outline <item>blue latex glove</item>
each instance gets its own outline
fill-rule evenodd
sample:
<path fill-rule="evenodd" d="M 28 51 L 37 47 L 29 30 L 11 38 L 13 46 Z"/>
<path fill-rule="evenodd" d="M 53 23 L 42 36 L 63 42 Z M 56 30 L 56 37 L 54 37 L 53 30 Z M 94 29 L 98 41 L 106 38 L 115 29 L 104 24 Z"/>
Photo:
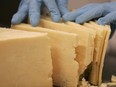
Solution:
<path fill-rule="evenodd" d="M 116 21 L 116 2 L 109 2 L 105 3 L 97 3 L 89 4 L 81 8 L 80 8 L 73 12 L 66 13 L 63 17 L 64 20 L 67 21 L 74 21 L 78 23 L 82 23 L 86 22 L 95 18 L 100 18 L 98 20 L 98 24 L 105 25 L 105 24 L 109 24 L 115 21 Z"/>
<path fill-rule="evenodd" d="M 19 7 L 19 8 L 16 14 L 15 13 L 11 21 L 13 25 L 14 24 L 18 24 L 22 22 L 26 17 L 27 16 L 29 16 L 30 20 L 30 22 L 32 25 L 33 26 L 37 26 L 39 24 L 40 16 L 41 12 L 40 14 L 42 8 L 41 8 L 43 4 L 47 7 L 51 15 L 54 22 L 58 22 L 60 19 L 61 15 L 63 15 L 67 12 L 68 12 L 67 6 L 68 0 L 55 0 L 57 1 L 53 0 L 21 0 Z"/>

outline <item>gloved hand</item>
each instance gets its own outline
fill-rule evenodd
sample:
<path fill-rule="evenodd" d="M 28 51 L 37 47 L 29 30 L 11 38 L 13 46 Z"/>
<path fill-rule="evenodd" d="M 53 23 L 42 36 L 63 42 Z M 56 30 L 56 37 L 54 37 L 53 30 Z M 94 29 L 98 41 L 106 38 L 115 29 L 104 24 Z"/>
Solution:
<path fill-rule="evenodd" d="M 68 12 L 67 6 L 68 0 L 21 0 L 19 7 L 19 8 L 16 14 L 15 13 L 11 21 L 13 25 L 14 24 L 18 24 L 22 22 L 26 17 L 27 16 L 29 16 L 30 20 L 30 22 L 32 25 L 33 26 L 37 26 L 39 24 L 40 16 L 41 13 L 40 12 L 42 8 L 41 8 L 43 4 L 47 7 L 51 15 L 54 22 L 58 22 L 60 19 L 61 15 L 63 15 L 67 12 Z"/>
<path fill-rule="evenodd" d="M 74 21 L 78 23 L 82 23 L 86 22 L 95 18 L 100 18 L 98 20 L 98 24 L 103 24 L 101 25 L 109 24 L 115 21 L 116 21 L 116 2 L 109 2 L 105 3 L 97 3 L 89 4 L 81 8 L 80 8 L 73 12 L 66 13 L 63 17 L 64 20 L 67 21 Z"/>

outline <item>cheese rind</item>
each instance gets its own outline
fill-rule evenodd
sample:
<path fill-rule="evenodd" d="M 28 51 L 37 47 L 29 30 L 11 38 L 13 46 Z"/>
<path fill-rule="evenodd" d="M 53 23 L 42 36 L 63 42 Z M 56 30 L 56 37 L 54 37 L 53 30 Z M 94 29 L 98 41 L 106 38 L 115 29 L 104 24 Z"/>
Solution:
<path fill-rule="evenodd" d="M 48 35 L 51 39 L 51 50 L 53 65 L 53 79 L 54 85 L 64 87 L 77 87 L 79 77 L 78 74 L 78 70 L 79 66 L 77 61 L 75 61 L 76 53 L 75 54 L 75 49 L 78 45 L 78 36 L 76 34 L 63 32 L 59 31 L 53 30 L 48 29 L 39 27 L 32 27 L 31 25 L 25 24 L 19 24 L 21 25 L 16 25 L 12 26 L 12 28 L 17 29 L 19 29 L 28 31 L 41 32 L 48 33 Z"/>
<path fill-rule="evenodd" d="M 48 38 L 46 33 L 39 33 L 22 31 L 10 29 L 0 29 L 0 87 L 52 87 L 52 64 L 51 55 L 49 38 Z"/>

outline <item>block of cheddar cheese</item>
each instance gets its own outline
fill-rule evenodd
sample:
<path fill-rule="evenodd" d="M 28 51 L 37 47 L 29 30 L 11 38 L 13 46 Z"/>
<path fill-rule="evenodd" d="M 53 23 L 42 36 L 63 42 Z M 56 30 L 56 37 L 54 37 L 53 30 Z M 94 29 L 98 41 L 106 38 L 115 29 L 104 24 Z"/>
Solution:
<path fill-rule="evenodd" d="M 110 26 L 106 25 L 107 26 L 101 26 L 94 22 L 89 22 L 92 24 L 94 25 L 92 26 L 99 27 L 99 29 L 103 29 L 104 30 L 104 34 L 105 34 L 103 38 L 104 38 L 103 41 L 102 48 L 102 52 L 101 50 L 99 62 L 100 63 L 99 70 L 99 75 L 97 76 L 99 76 L 98 80 L 98 84 L 101 84 L 102 82 L 102 73 L 103 69 L 104 61 L 105 56 L 108 43 L 111 31 Z"/>
<path fill-rule="evenodd" d="M 101 73 L 102 75 L 102 70 L 103 66 L 101 66 L 101 59 L 103 63 L 104 59 L 104 58 L 106 50 L 104 47 L 107 46 L 107 43 L 110 32 L 110 29 L 107 28 L 103 26 L 97 25 L 96 23 L 92 22 L 89 23 L 85 23 L 84 26 L 88 27 L 88 28 L 96 30 L 97 34 L 96 33 L 95 44 L 94 59 L 93 61 L 91 74 L 90 77 L 90 82 L 95 85 L 101 84 L 101 80 L 102 78 Z"/>
<path fill-rule="evenodd" d="M 29 31 L 39 32 L 48 33 L 48 35 L 51 40 L 51 50 L 53 65 L 53 79 L 54 85 L 62 87 L 77 87 L 79 77 L 78 72 L 78 70 L 79 66 L 77 61 L 75 61 L 76 56 L 75 49 L 78 45 L 78 38 L 77 34 L 64 32 L 60 31 L 52 30 L 46 28 L 36 27 L 32 27 L 31 25 L 27 24 L 22 24 L 18 25 L 13 25 L 12 28 L 17 29 Z"/>
<path fill-rule="evenodd" d="M 86 71 L 84 70 L 88 68 L 86 67 L 92 62 L 93 58 L 91 57 L 93 49 L 94 37 L 87 31 L 81 28 L 76 28 L 72 26 L 67 25 L 63 23 L 55 23 L 49 20 L 41 19 L 39 27 L 40 26 L 46 28 L 47 28 L 59 31 L 64 31 L 66 32 L 78 34 L 78 44 L 79 42 L 77 49 L 76 47 L 76 52 L 77 56 L 76 59 L 79 63 L 79 73 L 80 75 L 84 73 L 82 72 Z"/>
<path fill-rule="evenodd" d="M 51 55 L 49 37 L 48 39 L 47 33 L 39 33 L 23 31 L 11 29 L 0 28 L 0 87 L 52 87 L 53 83 L 52 85 L 52 62 Z"/>

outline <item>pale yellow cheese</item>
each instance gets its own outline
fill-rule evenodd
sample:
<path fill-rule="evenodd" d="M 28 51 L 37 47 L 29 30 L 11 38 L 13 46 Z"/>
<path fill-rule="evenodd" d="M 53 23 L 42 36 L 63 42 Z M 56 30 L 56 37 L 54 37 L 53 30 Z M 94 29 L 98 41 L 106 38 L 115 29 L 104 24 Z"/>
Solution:
<path fill-rule="evenodd" d="M 101 54 L 99 62 L 100 62 L 99 71 L 99 84 L 102 83 L 102 73 L 103 69 L 104 61 L 105 56 L 108 43 L 110 34 L 111 32 L 110 26 L 106 25 L 107 26 L 101 26 L 94 22 L 92 22 L 90 23 L 97 27 L 99 27 L 99 29 L 103 29 L 104 30 L 104 34 L 105 34 L 103 38 L 104 38 L 102 46 L 102 52 L 99 54 Z"/>
<path fill-rule="evenodd" d="M 52 87 L 52 62 L 51 55 L 49 38 L 48 38 L 46 33 L 39 33 L 22 31 L 11 29 L 1 29 L 0 27 L 0 87 Z"/>
<path fill-rule="evenodd" d="M 116 87 L 116 82 L 111 82 L 107 83 L 108 86 L 111 87 Z"/>
<path fill-rule="evenodd" d="M 104 38 L 106 38 L 106 34 L 107 36 L 108 38 L 109 34 L 107 35 L 107 31 L 106 31 L 105 27 L 98 25 L 93 22 L 89 22 L 91 23 L 85 23 L 84 26 L 89 27 L 91 29 L 93 29 L 97 31 L 97 33 L 95 41 L 95 46 L 94 59 L 92 67 L 92 71 L 90 77 L 90 82 L 95 85 L 100 84 L 101 84 L 102 75 L 101 77 L 102 73 L 102 67 L 104 66 L 101 66 L 101 59 L 103 63 L 104 60 L 105 51 L 104 52 L 103 54 L 103 50 L 105 50 L 104 46 L 104 45 L 108 43 L 105 41 L 107 41 L 109 40 Z"/>
<path fill-rule="evenodd" d="M 116 83 L 116 76 L 112 75 L 111 81 Z"/>
<path fill-rule="evenodd" d="M 91 50 L 91 55 L 88 55 L 92 58 L 91 59 L 93 59 L 94 47 L 95 41 L 94 43 L 96 35 L 96 31 L 91 29 L 79 24 L 72 22 L 66 22 L 65 24 L 72 26 L 79 29 L 83 29 L 87 31 L 85 32 L 89 32 L 91 35 L 93 39 L 90 40 L 92 40 L 91 42 L 92 44 L 91 49 L 90 52 Z M 92 61 L 93 61 L 94 60 L 92 60 Z"/>
<path fill-rule="evenodd" d="M 64 32 L 53 30 L 48 29 L 44 28 L 36 27 L 32 27 L 31 25 L 27 24 L 19 24 L 21 25 L 16 25 L 12 26 L 12 28 L 17 29 L 19 29 L 28 31 L 41 32 L 47 32 L 49 37 L 51 38 L 51 50 L 52 54 L 53 68 L 53 77 L 54 85 L 62 87 L 77 87 L 79 77 L 78 72 L 78 70 L 79 66 L 77 61 L 75 61 L 76 56 L 75 49 L 77 47 L 78 39 L 77 34 Z"/>
<path fill-rule="evenodd" d="M 103 41 L 103 37 L 102 39 L 103 35 L 102 37 L 103 33 L 103 30 L 101 29 L 98 30 L 98 28 L 96 29 L 94 25 L 93 27 L 93 25 L 89 23 L 85 23 L 84 26 L 88 27 L 88 28 L 96 30 L 97 32 L 95 40 L 95 47 L 94 56 L 92 57 L 94 57 L 92 65 L 92 70 L 90 76 L 90 82 L 95 85 L 98 85 L 98 81 L 99 69 L 99 65 L 100 67 L 99 62 L 100 54 L 99 54 L 101 50 L 102 47 L 101 44 Z"/>
<path fill-rule="evenodd" d="M 79 74 L 82 74 L 87 67 L 92 61 L 92 58 L 89 56 L 93 53 L 91 53 L 91 49 L 90 49 L 93 43 L 91 42 L 93 38 L 90 34 L 90 33 L 85 30 L 76 28 L 71 26 L 65 25 L 67 24 L 59 23 L 55 23 L 51 21 L 48 21 L 44 19 L 41 19 L 40 24 L 39 26 L 43 27 L 48 28 L 59 31 L 65 31 L 66 32 L 78 34 L 78 41 L 79 43 L 77 48 L 76 49 L 76 53 L 78 54 L 76 58 L 76 59 L 79 63 L 79 67 L 80 65 L 79 70 Z"/>

